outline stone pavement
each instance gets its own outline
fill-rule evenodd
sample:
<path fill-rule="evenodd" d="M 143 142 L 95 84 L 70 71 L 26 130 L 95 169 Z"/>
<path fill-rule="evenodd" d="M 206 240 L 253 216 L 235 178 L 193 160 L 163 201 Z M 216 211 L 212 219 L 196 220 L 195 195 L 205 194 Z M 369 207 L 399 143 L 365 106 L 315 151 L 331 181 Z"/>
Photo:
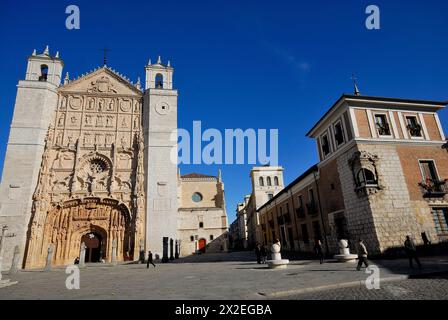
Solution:
<path fill-rule="evenodd" d="M 323 290 L 299 294 L 295 294 L 290 296 L 284 296 L 277 299 L 288 300 L 448 300 L 448 274 L 443 275 L 431 276 L 421 279 L 410 279 L 406 280 L 389 282 L 382 284 L 378 290 L 368 289 L 364 286 L 356 286 L 330 290 Z"/>
<path fill-rule="evenodd" d="M 23 271 L 6 276 L 13 281 L 19 281 L 16 285 L 0 289 L 0 299 L 190 299 L 194 300 L 211 299 L 221 300 L 226 299 L 270 299 L 290 296 L 309 291 L 314 287 L 324 290 L 362 283 L 369 275 L 362 271 L 356 271 L 353 263 L 344 263 L 328 262 L 321 265 L 316 261 L 312 260 L 293 261 L 285 270 L 271 270 L 252 261 L 253 252 L 236 252 L 234 253 L 197 256 L 176 260 L 175 263 L 159 264 L 155 268 L 140 264 L 122 264 L 115 266 L 100 264 L 92 264 L 81 270 L 80 290 L 68 290 L 65 285 L 67 275 L 64 268 L 56 268 L 49 272 L 34 270 Z M 407 278 L 411 273 L 406 259 L 387 261 L 373 261 L 380 269 L 381 280 L 385 282 Z M 448 257 L 421 258 L 424 268 L 423 272 L 448 272 Z"/>

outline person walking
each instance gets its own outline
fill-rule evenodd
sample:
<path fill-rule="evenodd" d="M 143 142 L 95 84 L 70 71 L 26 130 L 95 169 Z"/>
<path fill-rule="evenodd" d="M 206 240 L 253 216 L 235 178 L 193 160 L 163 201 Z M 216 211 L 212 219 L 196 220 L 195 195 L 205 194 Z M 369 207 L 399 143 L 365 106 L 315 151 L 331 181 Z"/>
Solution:
<path fill-rule="evenodd" d="M 153 256 L 151 251 L 148 251 L 148 255 L 147 268 L 149 268 L 149 265 L 152 264 L 155 269 L 156 265 L 153 262 Z"/>
<path fill-rule="evenodd" d="M 262 245 L 261 248 L 261 259 L 262 264 L 266 264 L 267 257 L 268 253 L 266 247 L 267 246 Z"/>
<path fill-rule="evenodd" d="M 324 260 L 324 256 L 323 251 L 322 244 L 320 239 L 316 239 L 314 249 L 317 256 L 319 258 L 320 264 L 323 264 Z"/>
<path fill-rule="evenodd" d="M 257 244 L 254 251 L 255 251 L 256 256 L 257 260 L 257 263 L 260 264 L 261 264 L 261 246 L 258 242 Z"/>
<path fill-rule="evenodd" d="M 416 248 L 412 240 L 408 234 L 404 243 L 405 250 L 409 260 L 409 264 L 410 268 L 413 268 L 413 260 L 415 259 L 419 269 L 423 268 L 422 267 L 420 262 L 418 258 Z"/>
<path fill-rule="evenodd" d="M 358 244 L 357 250 L 358 252 L 358 262 L 357 269 L 358 271 L 361 269 L 363 262 L 366 268 L 369 266 L 369 265 L 367 261 L 367 257 L 368 253 L 365 245 L 362 239 L 359 239 Z"/>

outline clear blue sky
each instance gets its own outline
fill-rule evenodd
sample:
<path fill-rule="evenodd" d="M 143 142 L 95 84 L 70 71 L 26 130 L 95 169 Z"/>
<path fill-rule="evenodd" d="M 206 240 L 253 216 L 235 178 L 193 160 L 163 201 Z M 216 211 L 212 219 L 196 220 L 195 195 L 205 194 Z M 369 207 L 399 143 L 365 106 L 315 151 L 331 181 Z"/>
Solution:
<path fill-rule="evenodd" d="M 35 47 L 40 53 L 48 43 L 53 54 L 58 49 L 71 77 L 78 76 L 102 64 L 102 47 L 109 47 L 109 65 L 135 81 L 138 75 L 144 80 L 144 66 L 150 57 L 154 59 L 160 54 L 163 60 L 170 59 L 175 69 L 174 82 L 179 91 L 179 127 L 190 129 L 194 120 L 201 120 L 204 128 L 268 128 L 279 128 L 279 163 L 285 167 L 285 180 L 287 184 L 318 160 L 314 142 L 303 136 L 341 94 L 352 92 L 350 74 L 357 73 L 360 90 L 363 94 L 406 98 L 448 100 L 448 1 L 424 1 L 279 1 L 112 1 L 104 1 L 2 1 L 0 13 L 0 37 L 2 44 L 0 52 L 0 167 L 3 162 L 16 93 L 17 81 L 24 78 L 27 57 Z M 229 223 L 234 220 L 235 206 L 250 190 L 249 165 L 223 165 Z M 379 5 L 381 12 L 381 31 L 370 31 L 365 28 L 365 8 L 371 4 Z M 70 4 L 78 5 L 81 12 L 81 30 L 65 29 L 65 7 Z M 181 166 L 182 173 L 197 172 L 216 174 L 219 167 L 200 165 Z M 446 131 L 448 125 L 448 111 L 439 114 Z"/>

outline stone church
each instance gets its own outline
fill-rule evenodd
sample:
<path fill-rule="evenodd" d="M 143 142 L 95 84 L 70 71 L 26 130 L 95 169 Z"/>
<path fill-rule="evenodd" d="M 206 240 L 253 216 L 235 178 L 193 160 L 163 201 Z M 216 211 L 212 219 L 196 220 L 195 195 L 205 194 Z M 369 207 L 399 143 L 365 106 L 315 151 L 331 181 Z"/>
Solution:
<path fill-rule="evenodd" d="M 19 82 L 0 188 L 0 224 L 5 227 L 2 234 L 3 252 L 3 269 L 8 269 L 14 259 L 24 268 L 39 268 L 45 266 L 50 251 L 53 265 L 71 264 L 79 255 L 82 242 L 86 245 L 86 262 L 110 261 L 114 255 L 119 262 L 142 259 L 141 252 L 151 250 L 156 258 L 168 259 L 205 250 L 208 246 L 224 252 L 227 247 L 227 222 L 224 197 L 224 186 L 220 176 L 204 178 L 209 184 L 179 175 L 177 164 L 170 160 L 172 149 L 178 146 L 171 136 L 177 129 L 177 90 L 173 88 L 173 69 L 169 63 L 163 65 L 159 56 L 157 63 L 145 65 L 145 84 L 143 89 L 139 80 L 135 83 L 105 65 L 72 81 L 67 74 L 62 80 L 63 62 L 57 53 L 52 57 L 47 46 L 42 54 L 33 53 L 28 59 L 25 79 Z M 209 234 L 201 235 L 206 227 Z M 205 219 L 211 222 L 204 226 Z"/>

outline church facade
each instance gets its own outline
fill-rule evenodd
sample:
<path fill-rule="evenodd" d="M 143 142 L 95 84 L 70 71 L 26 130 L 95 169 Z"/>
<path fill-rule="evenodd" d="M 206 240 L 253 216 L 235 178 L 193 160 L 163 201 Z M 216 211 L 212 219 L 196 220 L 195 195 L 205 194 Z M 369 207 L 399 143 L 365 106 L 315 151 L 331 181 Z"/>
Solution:
<path fill-rule="evenodd" d="M 151 250 L 155 256 L 166 258 L 190 251 L 182 248 L 178 227 L 180 218 L 179 201 L 182 196 L 182 180 L 178 175 L 177 165 L 170 158 L 173 148 L 177 149 L 177 142 L 171 138 L 177 129 L 177 91 L 173 87 L 173 67 L 161 63 L 161 58 L 154 64 L 145 65 L 146 77 L 143 89 L 139 81 L 135 84 L 105 65 L 70 82 L 68 75 L 62 80 L 63 63 L 58 54 L 51 56 L 47 47 L 42 54 L 33 53 L 28 59 L 26 75 L 19 83 L 0 189 L 0 224 L 8 226 L 7 235 L 4 239 L 4 268 L 8 268 L 14 256 L 21 262 L 24 268 L 43 268 L 50 251 L 53 265 L 71 264 L 80 254 L 81 243 L 87 244 L 86 262 L 110 261 L 115 254 L 118 261 L 131 261 L 141 258 L 141 252 Z M 220 224 L 221 235 L 227 232 L 227 219 Z"/>

